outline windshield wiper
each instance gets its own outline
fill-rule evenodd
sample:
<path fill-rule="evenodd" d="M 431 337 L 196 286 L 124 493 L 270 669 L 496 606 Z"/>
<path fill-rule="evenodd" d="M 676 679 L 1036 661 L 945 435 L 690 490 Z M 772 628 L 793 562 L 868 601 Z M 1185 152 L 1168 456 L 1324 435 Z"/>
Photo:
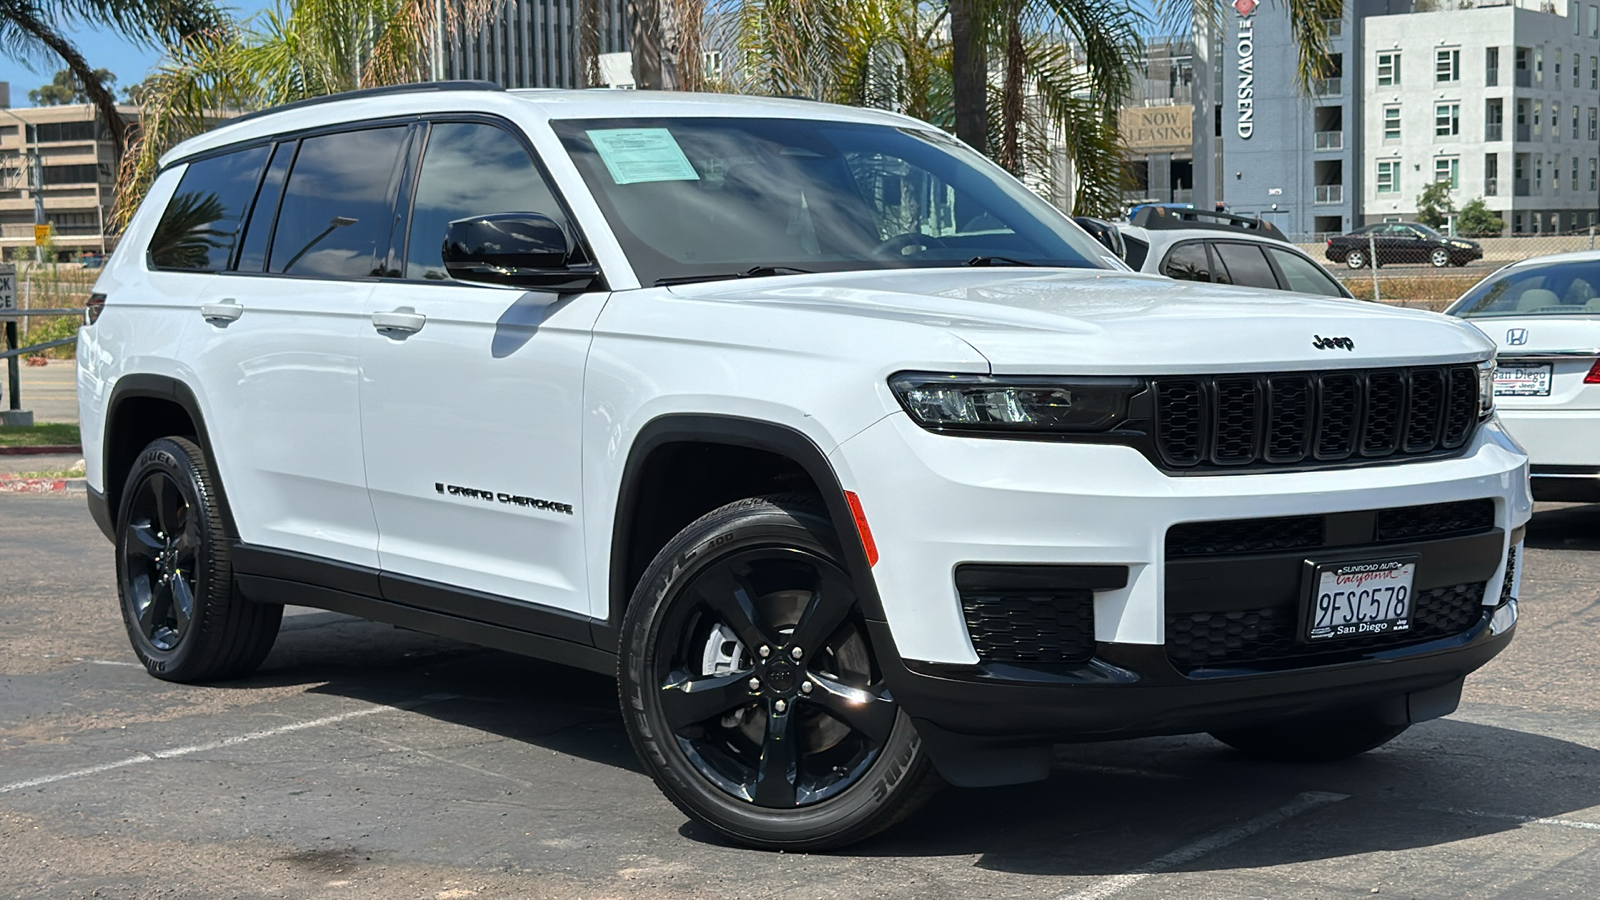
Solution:
<path fill-rule="evenodd" d="M 811 274 L 811 270 L 787 266 L 757 265 L 740 272 L 660 278 L 655 281 L 655 286 L 667 286 L 713 280 L 729 280 L 738 278 L 763 277 L 790 274 Z"/>
<path fill-rule="evenodd" d="M 1032 267 L 1040 264 L 1014 258 L 1002 256 L 974 256 L 961 265 L 971 267 L 1004 266 L 1025 266 Z"/>

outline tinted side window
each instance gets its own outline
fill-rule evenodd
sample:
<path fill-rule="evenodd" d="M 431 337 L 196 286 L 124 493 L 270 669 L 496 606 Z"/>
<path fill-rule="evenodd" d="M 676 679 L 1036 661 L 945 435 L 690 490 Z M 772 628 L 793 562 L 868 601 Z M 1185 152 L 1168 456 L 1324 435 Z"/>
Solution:
<path fill-rule="evenodd" d="M 253 197 L 270 148 L 262 146 L 190 163 L 151 238 L 148 252 L 151 265 L 162 268 L 215 272 L 225 269 L 240 229 L 242 218 Z"/>
<path fill-rule="evenodd" d="M 1259 245 L 1242 243 L 1216 242 L 1212 248 L 1230 277 L 1230 282 L 1237 285 L 1274 289 L 1280 289 L 1275 276 Z"/>
<path fill-rule="evenodd" d="M 330 277 L 359 277 L 373 274 L 375 254 L 387 246 L 392 224 L 392 184 L 397 180 L 406 131 L 403 126 L 324 135 L 303 140 L 288 179 L 272 243 L 269 272 Z"/>
<path fill-rule="evenodd" d="M 447 223 L 467 216 L 512 212 L 531 212 L 545 215 L 566 226 L 565 216 L 545 180 L 522 144 L 504 129 L 480 123 L 445 123 L 432 126 L 420 171 L 411 218 L 405 274 L 407 278 L 437 280 L 448 279 L 442 263 L 442 249 Z"/>
<path fill-rule="evenodd" d="M 1204 243 L 1199 241 L 1192 241 L 1177 245 L 1168 254 L 1162 265 L 1161 273 L 1175 279 L 1207 282 L 1211 280 L 1210 268 Z"/>
<path fill-rule="evenodd" d="M 1268 253 L 1276 263 L 1286 282 L 1288 290 L 1305 293 L 1339 297 L 1345 296 L 1331 276 L 1315 263 L 1297 254 L 1281 248 L 1267 248 Z"/>

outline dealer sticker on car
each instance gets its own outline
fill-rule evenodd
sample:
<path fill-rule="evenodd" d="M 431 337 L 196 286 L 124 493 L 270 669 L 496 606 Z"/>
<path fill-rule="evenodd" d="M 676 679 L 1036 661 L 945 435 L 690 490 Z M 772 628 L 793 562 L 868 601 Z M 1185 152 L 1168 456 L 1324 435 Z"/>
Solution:
<path fill-rule="evenodd" d="M 1511 365 L 1501 365 L 1496 369 L 1494 377 L 1494 392 L 1496 396 L 1549 396 L 1551 387 L 1552 364 Z"/>
<path fill-rule="evenodd" d="M 1390 559 L 1330 563 L 1316 566 L 1306 630 L 1307 641 L 1319 641 L 1335 638 L 1409 631 L 1411 627 L 1412 587 L 1416 566 L 1414 561 L 1405 559 Z"/>

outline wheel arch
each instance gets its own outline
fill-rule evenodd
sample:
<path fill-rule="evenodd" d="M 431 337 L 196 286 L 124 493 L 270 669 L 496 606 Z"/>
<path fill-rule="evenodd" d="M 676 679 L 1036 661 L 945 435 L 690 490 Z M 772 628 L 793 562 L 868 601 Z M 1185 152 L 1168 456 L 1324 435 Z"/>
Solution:
<path fill-rule="evenodd" d="M 215 456 L 197 396 L 187 384 L 171 376 L 141 373 L 122 376 L 114 385 L 106 407 L 102 457 L 103 510 L 95 510 L 95 519 L 107 536 L 114 539 L 116 520 L 126 479 L 140 450 L 159 437 L 178 436 L 190 438 L 199 445 L 212 469 L 225 529 L 230 538 L 237 538 L 238 534 L 220 475 L 216 470 Z"/>
<path fill-rule="evenodd" d="M 870 620 L 884 621 L 874 579 L 841 483 L 823 451 L 808 436 L 789 426 L 741 417 L 705 414 L 669 414 L 650 421 L 639 431 L 629 451 L 620 482 L 611 539 L 606 634 L 596 634 L 596 646 L 615 648 L 623 616 L 638 580 L 651 559 L 682 528 L 711 509 L 750 495 L 745 485 L 771 484 L 769 492 L 801 486 L 816 490 L 836 531 L 864 613 Z M 729 493 L 741 494 L 723 499 L 714 493 L 697 502 L 675 503 L 668 492 L 685 481 L 668 477 L 713 471 L 728 479 Z M 730 460 L 756 468 L 742 472 L 725 466 Z M 691 474 L 687 482 L 692 490 L 696 475 Z"/>

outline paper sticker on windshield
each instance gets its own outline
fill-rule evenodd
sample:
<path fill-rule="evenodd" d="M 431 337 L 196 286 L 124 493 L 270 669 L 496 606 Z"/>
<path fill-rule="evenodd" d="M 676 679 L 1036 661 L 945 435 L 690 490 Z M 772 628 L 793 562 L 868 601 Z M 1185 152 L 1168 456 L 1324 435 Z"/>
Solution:
<path fill-rule="evenodd" d="M 699 180 L 697 173 L 668 129 L 663 128 L 595 129 L 586 132 L 617 185 L 650 182 Z"/>

